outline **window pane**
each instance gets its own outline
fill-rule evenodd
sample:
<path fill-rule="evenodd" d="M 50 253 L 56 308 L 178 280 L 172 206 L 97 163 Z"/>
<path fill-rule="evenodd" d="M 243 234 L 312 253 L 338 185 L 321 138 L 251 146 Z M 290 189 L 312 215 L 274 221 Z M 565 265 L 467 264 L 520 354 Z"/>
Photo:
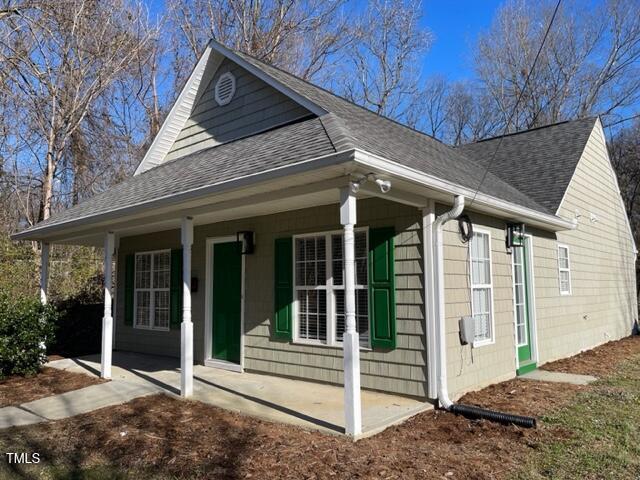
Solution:
<path fill-rule="evenodd" d="M 559 247 L 558 251 L 559 253 L 559 264 L 560 268 L 564 268 L 568 269 L 569 267 L 568 250 L 566 247 Z"/>
<path fill-rule="evenodd" d="M 355 291 L 356 299 L 356 329 L 359 334 L 360 344 L 367 347 L 369 341 L 369 328 L 368 305 L 368 289 L 358 289 Z M 345 293 L 343 289 L 335 290 L 336 326 L 336 341 L 341 342 L 343 338 L 346 327 L 345 308 Z"/>
<path fill-rule="evenodd" d="M 169 288 L 170 284 L 170 253 L 167 252 L 154 254 L 154 259 L 153 266 L 154 270 L 153 275 L 153 288 Z"/>
<path fill-rule="evenodd" d="M 475 340 L 485 340 L 491 338 L 490 325 L 490 289 L 486 288 L 481 288 L 479 289 L 473 289 L 472 296 L 474 316 L 476 324 L 476 331 Z"/>
<path fill-rule="evenodd" d="M 365 287 L 368 283 L 368 269 L 367 237 L 366 232 L 355 232 L 355 261 L 356 285 Z M 333 285 L 340 286 L 344 284 L 344 280 L 343 235 L 332 235 L 331 241 L 332 251 Z"/>
<path fill-rule="evenodd" d="M 136 325 L 141 326 L 150 326 L 150 291 L 136 291 Z"/>
<path fill-rule="evenodd" d="M 154 307 L 155 311 L 154 322 L 154 327 L 161 328 L 169 328 L 169 291 L 154 291 L 155 299 L 155 303 Z"/>
<path fill-rule="evenodd" d="M 299 338 L 304 339 L 318 340 L 326 342 L 327 321 L 326 298 L 326 291 L 322 290 L 302 290 L 298 292 L 298 334 Z"/>
<path fill-rule="evenodd" d="M 471 267 L 472 283 L 476 285 L 479 284 L 490 284 L 491 282 L 490 273 L 491 271 L 489 245 L 489 235 L 482 233 L 475 233 L 471 241 Z"/>
<path fill-rule="evenodd" d="M 135 282 L 135 288 L 151 288 L 151 254 L 146 254 L 144 255 L 136 255 Z"/>
<path fill-rule="evenodd" d="M 366 232 L 356 232 L 355 237 L 356 283 L 357 285 L 366 286 L 368 283 L 367 272 L 368 260 L 368 256 L 366 240 Z"/>
<path fill-rule="evenodd" d="M 324 237 L 310 237 L 306 238 L 301 238 L 296 240 L 296 256 L 295 277 L 296 285 L 301 286 L 311 286 L 324 285 L 326 282 L 326 267 L 325 260 L 326 256 L 325 249 L 325 241 Z"/>
<path fill-rule="evenodd" d="M 560 271 L 560 288 L 562 292 L 569 292 L 570 290 L 570 275 L 569 271 Z"/>

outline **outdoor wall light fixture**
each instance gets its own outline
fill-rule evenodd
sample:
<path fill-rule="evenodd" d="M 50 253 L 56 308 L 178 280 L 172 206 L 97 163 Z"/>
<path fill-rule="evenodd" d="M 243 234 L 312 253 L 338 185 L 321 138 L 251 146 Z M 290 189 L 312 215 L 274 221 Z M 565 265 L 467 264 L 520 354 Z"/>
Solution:
<path fill-rule="evenodd" d="M 370 173 L 363 176 L 356 180 L 351 182 L 351 189 L 353 193 L 358 193 L 361 185 L 367 181 L 374 181 L 380 189 L 381 193 L 388 193 L 391 188 L 391 182 L 388 180 L 384 180 L 377 177 L 374 173 Z"/>
<path fill-rule="evenodd" d="M 254 239 L 254 232 L 250 231 L 238 231 L 236 234 L 237 242 L 241 244 L 241 254 L 246 255 L 254 253 L 255 248 Z"/>

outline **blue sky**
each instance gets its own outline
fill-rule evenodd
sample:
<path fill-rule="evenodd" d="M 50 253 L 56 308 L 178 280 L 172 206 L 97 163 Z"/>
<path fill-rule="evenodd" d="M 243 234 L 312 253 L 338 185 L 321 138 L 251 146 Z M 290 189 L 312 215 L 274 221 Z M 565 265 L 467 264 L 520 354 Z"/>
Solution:
<path fill-rule="evenodd" d="M 424 17 L 422 21 L 423 25 L 430 29 L 434 35 L 434 42 L 426 57 L 422 72 L 427 75 L 438 73 L 445 75 L 451 79 L 473 77 L 471 51 L 479 32 L 486 29 L 490 24 L 495 12 L 502 2 L 497 0 L 423 0 Z"/>
<path fill-rule="evenodd" d="M 473 71 L 470 53 L 478 33 L 488 27 L 495 12 L 503 0 L 423 0 L 423 14 L 422 25 L 430 30 L 434 35 L 434 42 L 426 57 L 423 67 L 423 74 L 428 75 L 436 73 L 444 75 L 452 79 L 473 77 Z M 160 14 L 164 8 L 164 0 L 147 0 L 151 15 Z M 364 4 L 367 0 L 359 0 Z"/>

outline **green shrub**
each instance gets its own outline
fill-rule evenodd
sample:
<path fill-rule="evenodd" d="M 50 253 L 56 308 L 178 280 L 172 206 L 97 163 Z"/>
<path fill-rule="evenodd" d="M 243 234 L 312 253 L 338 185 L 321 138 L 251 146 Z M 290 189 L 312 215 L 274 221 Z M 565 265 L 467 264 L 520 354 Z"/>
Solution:
<path fill-rule="evenodd" d="M 0 291 L 0 378 L 12 375 L 32 375 L 37 373 L 42 365 L 46 360 L 46 352 L 41 346 L 43 341 L 50 343 L 54 337 L 54 327 L 57 317 L 57 312 L 55 308 L 49 305 L 43 306 L 37 299 L 29 297 L 12 297 Z"/>

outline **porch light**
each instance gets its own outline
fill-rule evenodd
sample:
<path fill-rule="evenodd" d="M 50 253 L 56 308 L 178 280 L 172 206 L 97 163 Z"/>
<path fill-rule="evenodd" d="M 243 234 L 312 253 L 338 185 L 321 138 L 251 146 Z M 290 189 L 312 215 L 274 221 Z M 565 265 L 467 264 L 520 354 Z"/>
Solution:
<path fill-rule="evenodd" d="M 506 245 L 508 249 L 515 247 L 522 247 L 524 243 L 525 233 L 525 225 L 522 223 L 512 224 L 507 224 L 507 232 Z"/>
<path fill-rule="evenodd" d="M 244 255 L 253 254 L 255 249 L 254 238 L 254 231 L 238 231 L 236 234 L 237 242 L 241 243 L 241 254 Z"/>

